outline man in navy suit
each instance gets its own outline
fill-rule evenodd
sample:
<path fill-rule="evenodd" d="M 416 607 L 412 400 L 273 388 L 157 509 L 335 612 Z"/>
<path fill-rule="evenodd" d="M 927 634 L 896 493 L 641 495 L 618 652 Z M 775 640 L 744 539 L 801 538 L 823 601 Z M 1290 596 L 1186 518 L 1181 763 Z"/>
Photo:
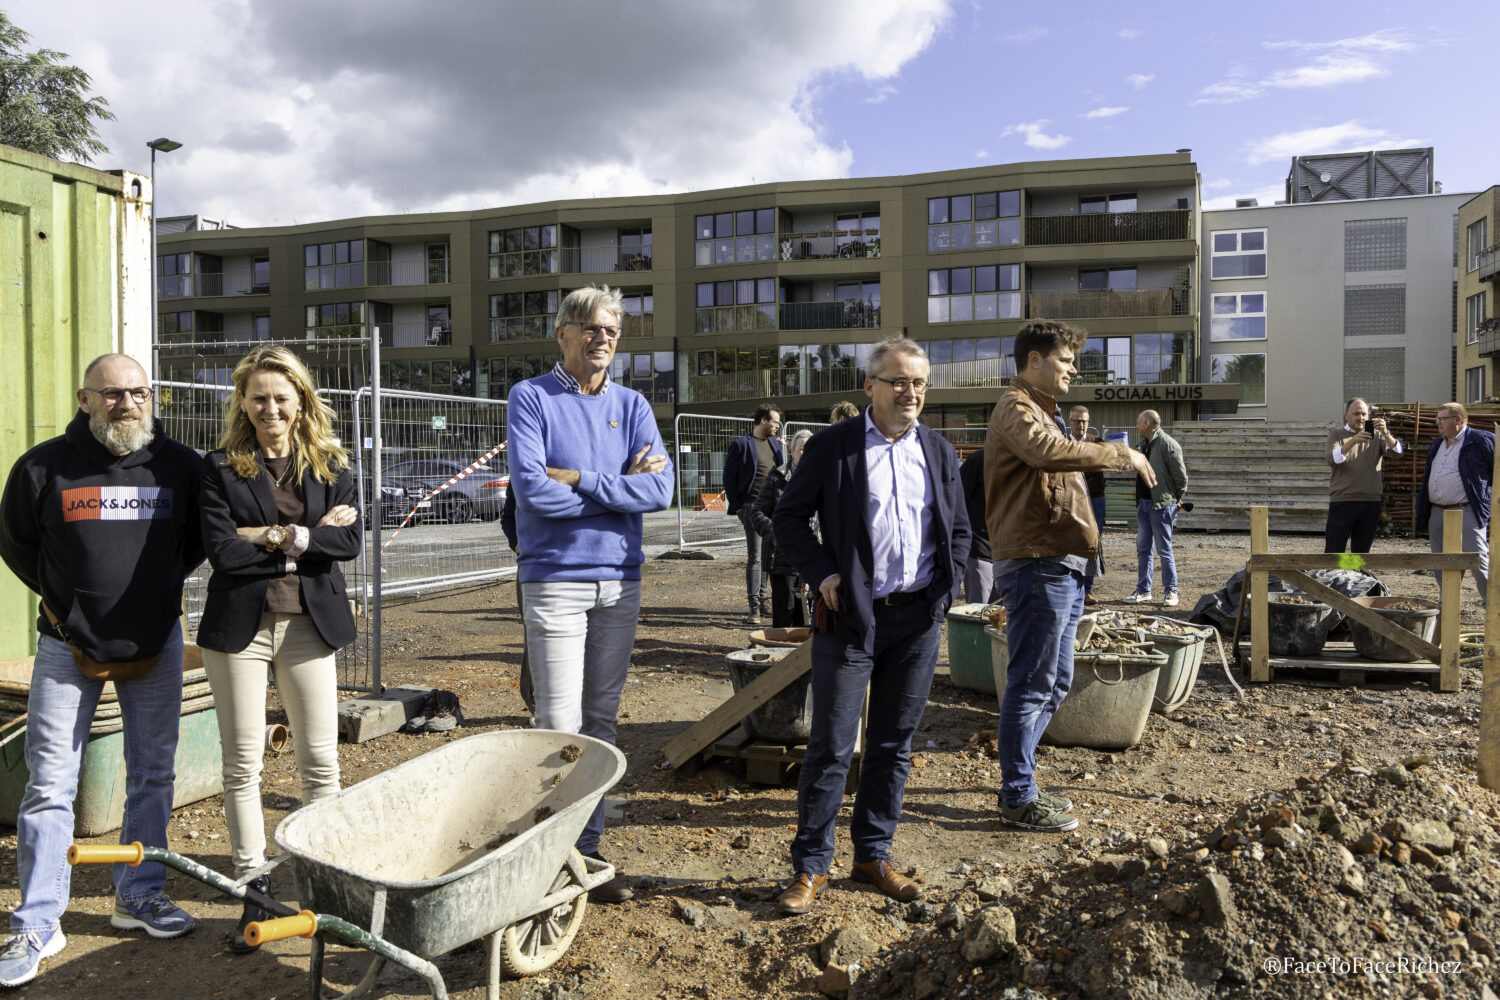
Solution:
<path fill-rule="evenodd" d="M 1441 552 L 1443 542 L 1443 518 L 1447 510 L 1459 509 L 1463 516 L 1463 551 L 1480 553 L 1481 565 L 1474 575 L 1481 601 L 1487 608 L 1487 591 L 1489 550 L 1487 533 L 1491 507 L 1491 478 L 1493 466 L 1494 433 L 1468 426 L 1466 408 L 1459 402 L 1448 402 L 1438 409 L 1436 419 L 1439 435 L 1429 448 L 1415 513 L 1417 525 L 1428 525 L 1432 552 Z"/>
<path fill-rule="evenodd" d="M 813 436 L 772 517 L 776 539 L 804 579 L 818 586 L 812 654 L 813 719 L 799 784 L 798 830 L 791 849 L 796 878 L 779 899 L 783 913 L 806 913 L 826 884 L 834 850 L 834 827 L 858 730 L 867 684 L 871 698 L 863 759 L 851 823 L 854 876 L 902 902 L 920 897 L 921 887 L 901 874 L 890 856 L 910 765 L 909 747 L 924 710 L 934 670 L 942 620 L 958 589 L 971 542 L 955 451 L 945 439 L 917 423 L 928 385 L 929 361 L 920 345 L 898 336 L 877 344 L 870 353 L 864 389 L 872 403 L 864 413 Z M 817 514 L 823 537 L 820 543 L 807 522 Z"/>

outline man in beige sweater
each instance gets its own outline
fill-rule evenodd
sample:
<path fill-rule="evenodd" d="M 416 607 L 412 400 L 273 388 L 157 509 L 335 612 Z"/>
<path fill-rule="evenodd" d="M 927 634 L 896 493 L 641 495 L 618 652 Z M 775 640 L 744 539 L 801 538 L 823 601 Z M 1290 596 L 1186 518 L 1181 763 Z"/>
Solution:
<path fill-rule="evenodd" d="M 1382 493 L 1382 462 L 1386 454 L 1400 455 L 1403 449 L 1401 441 L 1390 434 L 1382 417 L 1371 418 L 1367 401 L 1356 397 L 1346 404 L 1344 427 L 1330 429 L 1325 445 L 1325 458 L 1331 465 L 1330 502 L 1325 531 L 1325 553 L 1343 553 L 1347 544 L 1354 553 L 1369 553 L 1379 523 Z"/>

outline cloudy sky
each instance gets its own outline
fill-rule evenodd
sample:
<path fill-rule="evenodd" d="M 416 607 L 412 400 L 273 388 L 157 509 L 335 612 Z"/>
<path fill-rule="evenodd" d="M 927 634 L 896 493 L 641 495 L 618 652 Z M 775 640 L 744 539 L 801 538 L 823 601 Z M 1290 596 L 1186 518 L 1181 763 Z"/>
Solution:
<path fill-rule="evenodd" d="M 1143 154 L 1192 147 L 1209 205 L 1232 204 L 1235 196 L 1279 197 L 1292 155 L 1432 144 L 1438 178 L 1449 192 L 1480 190 L 1500 180 L 1494 128 L 1476 128 L 1487 58 L 1464 41 L 1479 28 L 1471 5 L 1439 0 L 1418 5 L 1281 3 L 1214 8 L 1198 3 L 1109 4 L 1029 5 L 958 0 L 439 0 L 201 0 L 121 6 L 96 0 L 0 0 L 11 19 L 32 34 L 31 45 L 68 52 L 119 116 L 100 131 L 111 149 L 95 166 L 147 170 L 146 140 L 165 135 L 186 145 L 157 161 L 163 214 L 199 213 L 243 225 L 283 224 L 373 214 L 465 209 L 567 198 L 697 190 L 776 180 L 896 174 L 1041 159 Z"/>

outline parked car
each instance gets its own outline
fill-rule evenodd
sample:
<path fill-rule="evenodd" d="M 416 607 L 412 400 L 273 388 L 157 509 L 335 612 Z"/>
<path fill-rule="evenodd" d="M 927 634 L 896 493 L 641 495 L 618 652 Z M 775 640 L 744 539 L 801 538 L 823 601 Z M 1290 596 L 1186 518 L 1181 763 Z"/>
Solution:
<path fill-rule="evenodd" d="M 466 523 L 476 518 L 488 521 L 498 519 L 504 506 L 509 476 L 497 468 L 485 466 L 447 488 L 434 499 L 433 516 L 454 524 Z M 384 475 L 422 485 L 430 491 L 441 486 L 468 466 L 452 460 L 437 458 L 416 458 L 394 464 L 384 470 Z"/>
<path fill-rule="evenodd" d="M 413 525 L 431 517 L 432 501 L 424 499 L 429 491 L 419 483 L 383 476 L 381 486 L 380 521 L 382 526 L 397 526 L 415 509 L 419 513 L 411 520 Z M 365 526 L 367 530 L 372 526 L 371 479 L 366 476 L 363 480 L 363 492 L 365 507 Z"/>

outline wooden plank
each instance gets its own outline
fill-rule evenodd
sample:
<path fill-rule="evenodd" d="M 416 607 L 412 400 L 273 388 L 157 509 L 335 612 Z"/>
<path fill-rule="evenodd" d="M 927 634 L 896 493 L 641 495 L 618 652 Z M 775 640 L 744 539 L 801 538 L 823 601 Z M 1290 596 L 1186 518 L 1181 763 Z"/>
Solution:
<path fill-rule="evenodd" d="M 1269 661 L 1268 588 L 1268 574 L 1263 570 L 1249 572 L 1249 582 L 1251 589 L 1251 681 L 1255 683 L 1268 683 L 1271 679 L 1271 666 Z M 1252 557 L 1269 552 L 1268 535 L 1268 512 L 1266 506 L 1258 505 L 1250 508 L 1251 542 Z"/>
<path fill-rule="evenodd" d="M 1463 572 L 1448 571 L 1441 574 L 1441 608 L 1439 616 L 1439 638 L 1443 653 L 1441 660 L 1442 669 L 1436 690 L 1444 692 L 1457 692 L 1461 689 L 1460 656 L 1460 614 Z M 1443 553 L 1461 552 L 1462 548 L 1462 532 L 1463 510 L 1452 509 L 1443 512 Z"/>
<path fill-rule="evenodd" d="M 740 723 L 750 712 L 764 704 L 810 670 L 812 664 L 811 651 L 813 639 L 809 639 L 713 710 L 708 715 L 668 743 L 661 752 L 673 769 L 693 758 L 703 749 Z"/>
<path fill-rule="evenodd" d="M 1452 569 L 1466 571 L 1477 571 L 1480 557 L 1477 553 L 1445 552 L 1441 553 L 1381 553 L 1359 554 L 1360 569 L 1373 571 L 1428 570 Z M 1248 564 L 1249 569 L 1263 569 L 1273 573 L 1279 570 L 1339 569 L 1341 561 L 1352 562 L 1349 554 L 1299 553 L 1251 554 Z"/>
<path fill-rule="evenodd" d="M 1284 571 L 1284 581 L 1303 590 L 1311 596 L 1322 601 L 1390 641 L 1394 642 L 1421 658 L 1439 663 L 1441 656 L 1439 647 L 1423 639 L 1415 633 L 1401 627 L 1382 617 L 1373 609 L 1365 607 L 1300 571 Z"/>

